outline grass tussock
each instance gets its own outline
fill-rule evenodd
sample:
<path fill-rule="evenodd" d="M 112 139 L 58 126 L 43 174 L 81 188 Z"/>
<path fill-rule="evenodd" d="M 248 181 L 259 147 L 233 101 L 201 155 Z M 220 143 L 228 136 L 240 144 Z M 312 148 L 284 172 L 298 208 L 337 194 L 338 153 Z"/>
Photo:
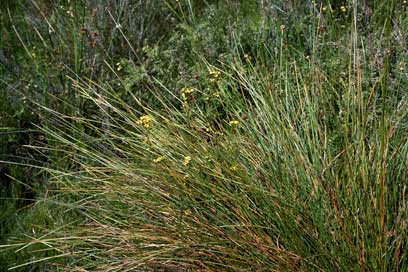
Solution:
<path fill-rule="evenodd" d="M 160 112 L 145 106 L 134 96 L 134 103 L 140 106 L 140 112 L 102 88 L 86 80 L 75 82 L 78 93 L 100 108 L 100 118 L 66 120 L 65 131 L 48 130 L 72 155 L 73 163 L 80 166 L 78 170 L 63 177 L 53 177 L 62 190 L 79 197 L 75 205 L 86 219 L 82 225 L 66 233 L 68 239 L 55 240 L 55 247 L 72 247 L 74 257 L 85 269 L 111 271 L 153 268 L 223 270 L 294 270 L 341 271 L 352 269 L 388 267 L 392 260 L 399 266 L 405 262 L 404 188 L 407 141 L 394 140 L 397 135 L 406 137 L 406 99 L 399 102 L 392 111 L 393 121 L 368 110 L 379 103 L 374 97 L 362 97 L 360 83 L 343 86 L 344 106 L 337 113 L 321 100 L 335 90 L 326 90 L 325 74 L 309 67 L 302 69 L 293 62 L 287 64 L 283 80 L 286 91 L 267 85 L 269 74 L 250 65 L 234 64 L 227 71 L 209 70 L 208 75 L 216 95 L 209 98 L 207 103 L 217 100 L 221 106 L 222 118 L 213 116 L 212 109 L 194 102 L 203 94 L 199 89 L 181 90 L 176 98 L 182 107 L 167 103 L 161 93 L 172 92 L 164 88 L 154 96 L 162 106 Z M 91 133 L 82 135 L 80 139 L 71 137 L 79 125 L 87 128 Z M 321 81 L 308 85 L 317 76 Z"/>

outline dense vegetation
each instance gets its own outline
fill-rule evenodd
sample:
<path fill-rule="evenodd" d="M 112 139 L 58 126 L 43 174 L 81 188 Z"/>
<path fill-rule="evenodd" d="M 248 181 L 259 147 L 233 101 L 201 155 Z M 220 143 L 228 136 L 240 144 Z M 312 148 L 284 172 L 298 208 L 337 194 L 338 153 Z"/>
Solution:
<path fill-rule="evenodd" d="M 0 4 L 0 28 L 0 270 L 25 271 L 185 271 L 408 271 L 408 195 L 408 103 L 407 82 L 408 2 L 392 0 L 355 1 L 241 0 L 151 0 L 129 1 L 77 0 L 53 1 L 28 0 L 2 0 Z"/>

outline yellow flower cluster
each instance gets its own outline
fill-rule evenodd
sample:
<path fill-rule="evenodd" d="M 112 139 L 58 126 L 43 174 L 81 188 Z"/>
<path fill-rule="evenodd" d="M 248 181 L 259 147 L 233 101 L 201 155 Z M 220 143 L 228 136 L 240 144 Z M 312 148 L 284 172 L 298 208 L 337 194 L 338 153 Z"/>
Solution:
<path fill-rule="evenodd" d="M 192 88 L 187 88 L 185 87 L 181 89 L 182 97 L 185 102 L 189 96 L 194 92 L 194 89 Z"/>
<path fill-rule="evenodd" d="M 229 122 L 229 126 L 234 127 L 234 126 L 238 126 L 240 123 L 241 122 L 237 120 L 233 120 Z"/>
<path fill-rule="evenodd" d="M 218 82 L 220 80 L 221 76 L 221 72 L 217 70 L 212 70 L 212 72 L 211 70 L 209 74 L 210 78 L 210 82 Z"/>
<path fill-rule="evenodd" d="M 220 96 L 220 92 L 217 91 L 217 92 L 212 93 L 212 97 L 219 98 L 220 98 L 221 94 Z"/>
<path fill-rule="evenodd" d="M 150 116 L 146 115 L 140 117 L 138 122 L 137 123 L 137 124 L 142 125 L 144 126 L 142 127 L 149 128 L 151 123 L 152 119 Z"/>
<path fill-rule="evenodd" d="M 183 165 L 186 166 L 190 163 L 192 159 L 191 156 L 185 156 L 183 160 Z"/>
<path fill-rule="evenodd" d="M 164 160 L 166 158 L 164 156 L 160 156 L 153 160 L 154 163 L 158 163 Z"/>

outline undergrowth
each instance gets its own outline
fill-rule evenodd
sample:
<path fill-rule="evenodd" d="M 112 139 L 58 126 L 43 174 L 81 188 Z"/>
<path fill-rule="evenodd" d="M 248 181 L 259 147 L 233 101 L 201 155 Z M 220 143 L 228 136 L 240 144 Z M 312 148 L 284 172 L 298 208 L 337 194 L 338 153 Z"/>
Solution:
<path fill-rule="evenodd" d="M 31 75 L 22 78 L 39 83 L 36 88 L 53 89 L 48 94 L 32 92 L 32 84 L 19 92 L 42 123 L 33 127 L 41 139 L 26 144 L 42 163 L 34 164 L 44 182 L 34 188 L 35 198 L 16 219 L 22 227 L 7 232 L 0 247 L 6 268 L 20 270 L 28 268 L 50 271 L 140 271 L 148 270 L 261 271 L 404 271 L 408 270 L 407 241 L 408 98 L 406 91 L 406 5 L 397 1 L 350 2 L 242 1 L 217 1 L 141 1 L 138 5 L 114 1 L 105 7 L 98 1 L 68 1 L 66 5 L 45 7 L 32 0 L 32 8 L 38 11 L 37 42 L 19 37 L 35 65 L 21 69 L 37 69 L 37 80 Z M 14 17 L 8 16 L 16 34 L 21 32 Z M 40 28 L 46 26 L 51 37 L 46 41 Z M 17 206 L 8 200 L 6 210 L 10 213 Z M 49 66 L 58 62 L 62 64 L 63 70 Z M 2 80 L 10 88 L 13 77 Z M 13 165 L 31 164 L 15 160 Z"/>

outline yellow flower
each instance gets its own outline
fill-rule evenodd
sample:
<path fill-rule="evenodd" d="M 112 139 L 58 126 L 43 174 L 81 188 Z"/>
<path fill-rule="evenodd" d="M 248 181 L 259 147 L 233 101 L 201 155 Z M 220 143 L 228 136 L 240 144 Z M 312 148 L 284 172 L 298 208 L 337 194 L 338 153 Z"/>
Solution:
<path fill-rule="evenodd" d="M 210 78 L 210 82 L 218 82 L 221 76 L 221 72 L 217 70 L 212 70 L 212 72 L 211 70 L 209 74 Z"/>
<path fill-rule="evenodd" d="M 322 6 L 322 10 L 324 13 L 327 9 L 327 7 L 325 5 L 323 8 Z"/>
<path fill-rule="evenodd" d="M 191 216 L 192 214 L 191 210 L 184 210 L 184 214 L 187 216 Z"/>
<path fill-rule="evenodd" d="M 185 87 L 181 89 L 182 97 L 184 101 L 186 101 L 189 95 L 190 96 L 194 91 L 194 89 L 192 88 L 187 88 Z"/>
<path fill-rule="evenodd" d="M 150 116 L 146 115 L 140 117 L 138 122 L 136 123 L 142 125 L 144 126 L 142 127 L 149 128 L 151 123 L 152 119 Z"/>
<path fill-rule="evenodd" d="M 124 68 L 123 67 L 119 61 L 117 64 L 116 62 L 117 69 L 115 70 L 120 71 Z"/>
<path fill-rule="evenodd" d="M 341 6 L 340 8 L 343 13 L 345 13 L 347 10 L 345 6 Z"/>
<path fill-rule="evenodd" d="M 236 126 L 237 126 L 241 123 L 237 120 L 233 120 L 229 122 L 229 126 L 233 126 L 231 127 Z"/>
<path fill-rule="evenodd" d="M 186 166 L 190 163 L 192 159 L 191 156 L 185 156 L 183 160 L 183 165 Z"/>
<path fill-rule="evenodd" d="M 214 92 L 212 95 L 213 97 L 218 98 L 220 97 L 220 92 Z"/>
<path fill-rule="evenodd" d="M 153 160 L 154 163 L 158 163 L 164 160 L 166 158 L 164 156 L 160 156 Z"/>
<path fill-rule="evenodd" d="M 184 94 L 188 95 L 194 92 L 194 89 L 192 88 L 187 88 L 185 87 L 181 89 L 181 92 Z"/>
<path fill-rule="evenodd" d="M 232 165 L 228 168 L 232 171 L 236 171 L 238 168 L 238 167 L 235 163 L 234 165 Z"/>

